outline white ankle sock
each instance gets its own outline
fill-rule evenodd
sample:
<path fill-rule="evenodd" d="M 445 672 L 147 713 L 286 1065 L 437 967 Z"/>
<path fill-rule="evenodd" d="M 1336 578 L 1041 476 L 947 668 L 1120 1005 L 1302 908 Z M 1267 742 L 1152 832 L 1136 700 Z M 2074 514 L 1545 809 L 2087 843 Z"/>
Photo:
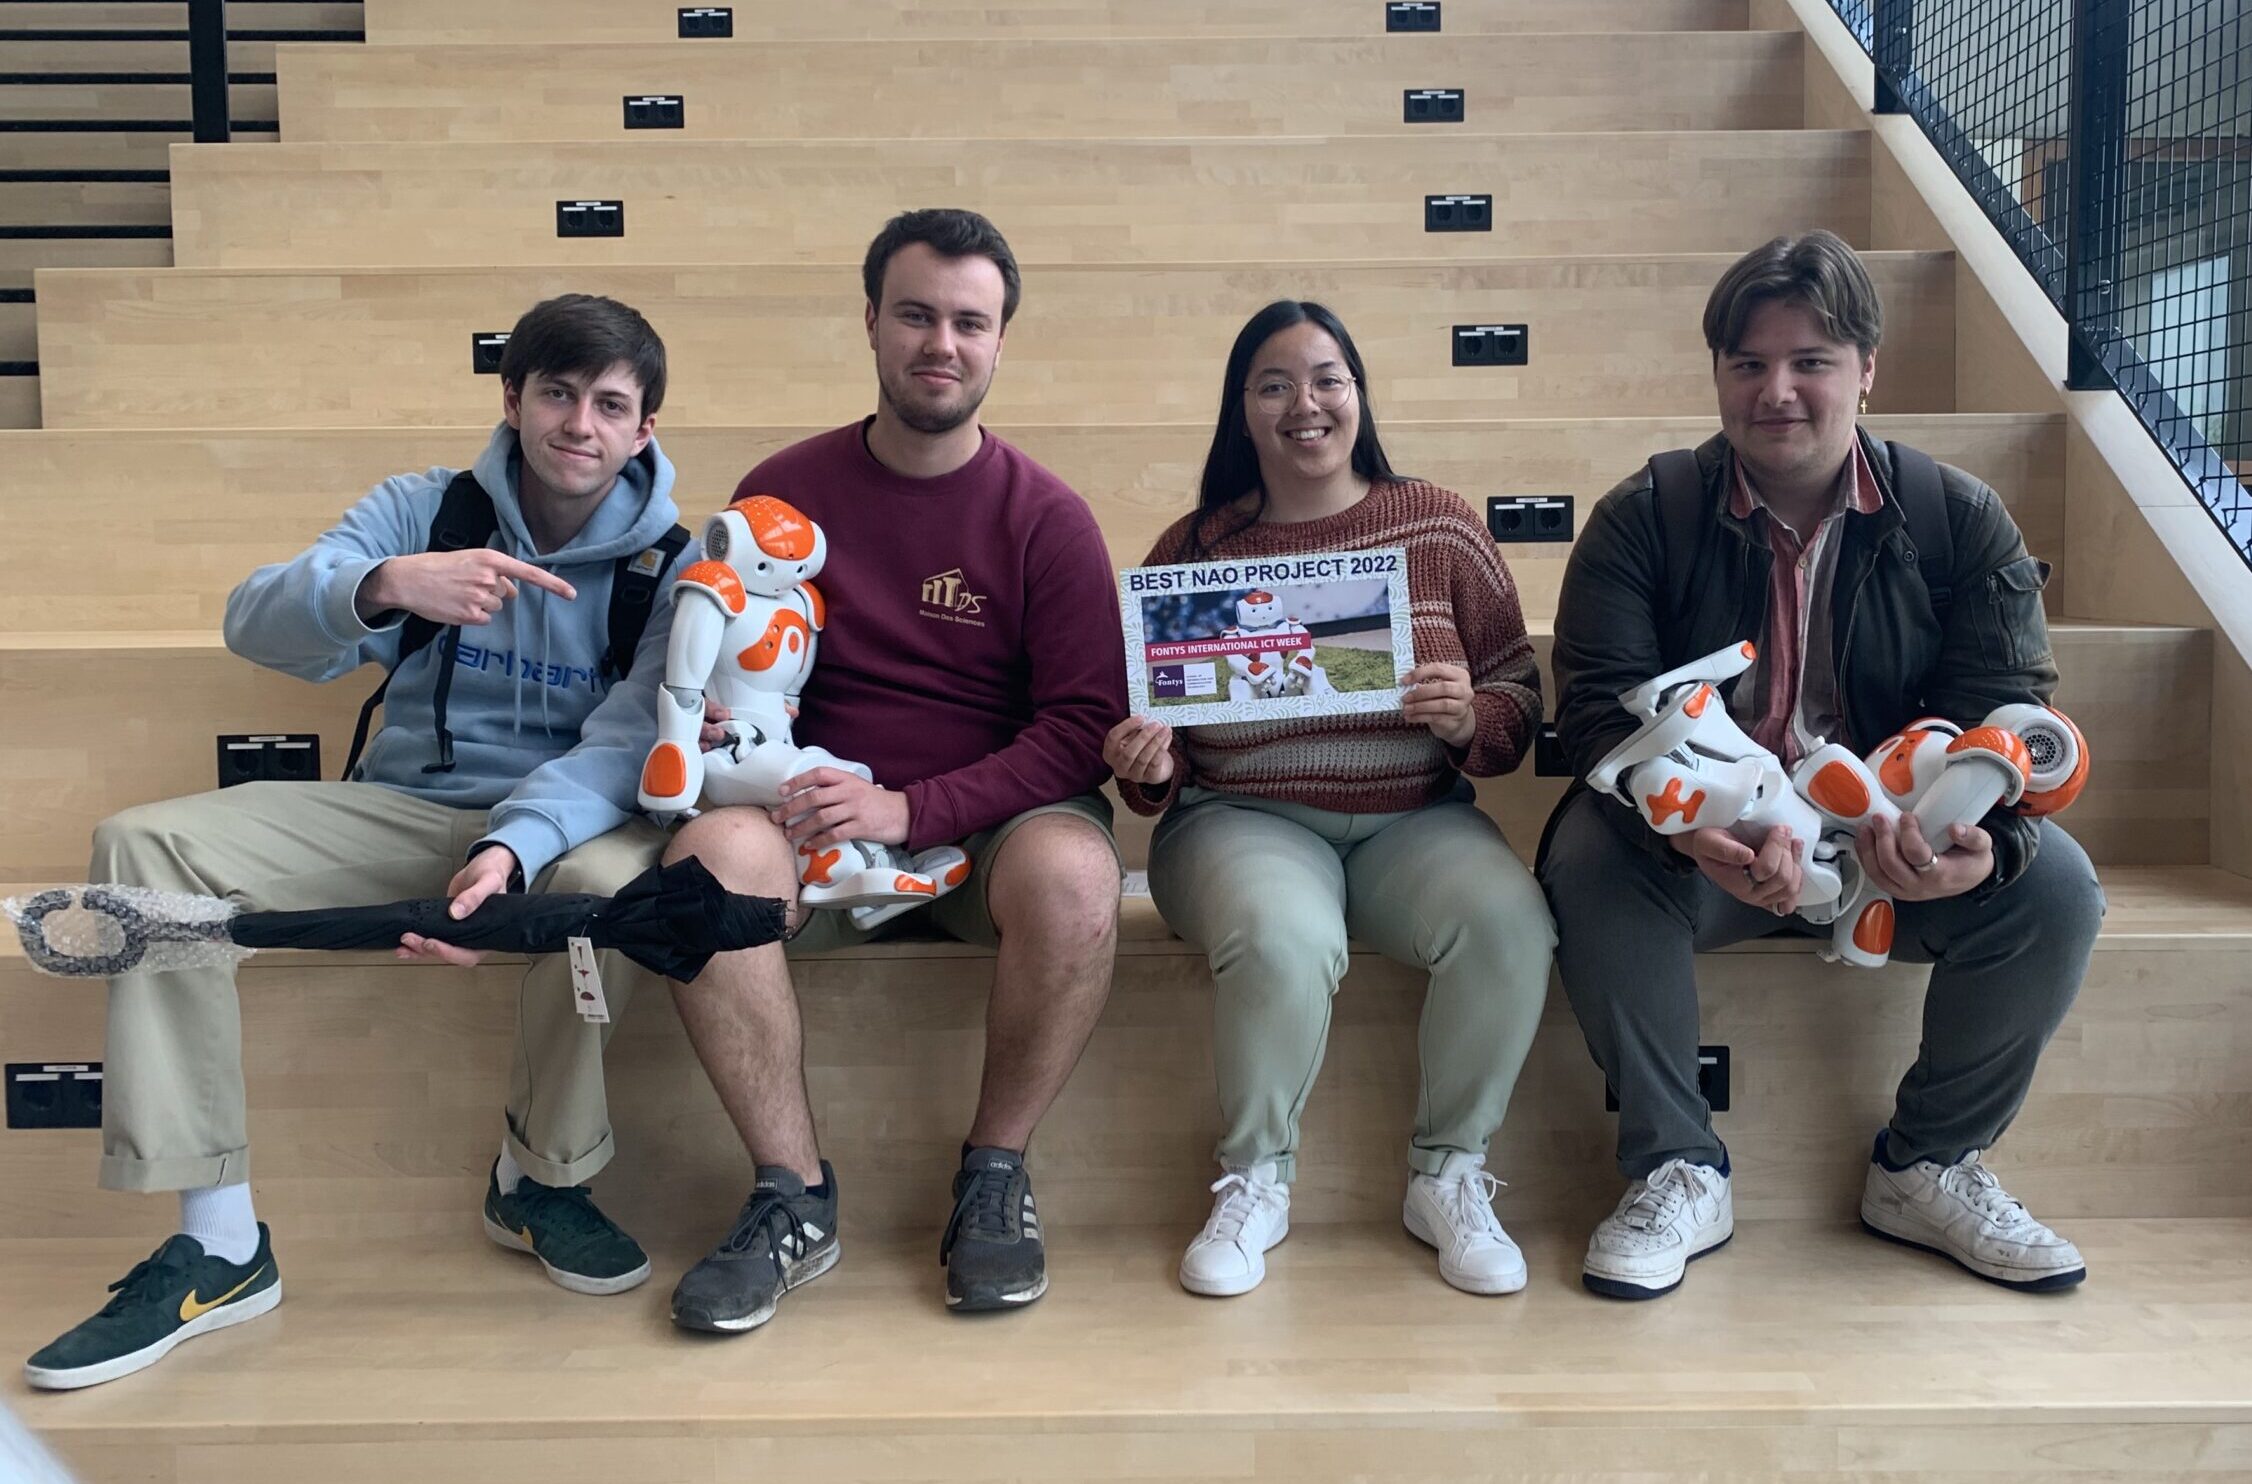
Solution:
<path fill-rule="evenodd" d="M 237 1265 L 247 1262 L 258 1249 L 259 1235 L 250 1189 L 247 1182 L 180 1191 L 181 1231 L 197 1240 L 209 1255 Z"/>
<path fill-rule="evenodd" d="M 503 1194 L 514 1194 L 520 1180 L 526 1175 L 504 1141 L 499 1154 L 494 1177 L 499 1191 Z"/>

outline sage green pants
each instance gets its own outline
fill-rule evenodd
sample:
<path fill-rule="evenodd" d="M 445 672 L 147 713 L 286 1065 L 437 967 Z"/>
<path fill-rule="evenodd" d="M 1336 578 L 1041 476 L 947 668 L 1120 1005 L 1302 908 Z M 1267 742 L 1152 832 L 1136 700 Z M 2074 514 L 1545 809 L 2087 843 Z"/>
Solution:
<path fill-rule="evenodd" d="M 451 809 L 366 783 L 258 783 L 127 809 L 95 828 L 90 880 L 231 897 L 249 909 L 284 910 L 361 905 L 441 894 L 486 828 L 486 811 Z M 130 973 L 109 982 L 101 1183 L 108 1188 L 153 1191 L 237 1183 L 249 1175 L 239 1004 L 232 968 Z M 601 1087 L 600 1060 L 609 1027 L 588 1025 L 576 1016 L 525 1016 L 526 1004 L 573 1002 L 565 955 L 533 959 L 520 991 L 519 1018 L 541 1026 L 539 1037 L 518 1036 L 504 1136 L 526 1172 L 544 1184 L 573 1185 L 607 1161 L 610 1151 L 607 1109 L 590 1107 L 582 1089 Z M 539 890 L 608 894 L 657 859 L 664 836 L 638 819 L 563 856 L 532 885 Z M 598 955 L 612 1017 L 620 1016 L 643 971 L 618 954 Z M 435 966 L 412 973 L 460 974 Z"/>
<path fill-rule="evenodd" d="M 1191 788 L 1157 827 L 1148 869 L 1153 899 L 1172 928 L 1207 955 L 1216 985 L 1214 1049 L 1224 1128 L 1215 1156 L 1230 1169 L 1275 1161 L 1282 1181 L 1294 1178 L 1301 1116 L 1326 1049 L 1332 998 L 1347 965 L 1348 936 L 1430 975 L 1419 1030 L 1420 1081 L 1409 1165 L 1435 1175 L 1452 1152 L 1484 1153 L 1502 1117 L 1540 1018 L 1556 936 L 1540 888 L 1463 785 L 1450 800 L 1405 813 L 1354 815 Z"/>

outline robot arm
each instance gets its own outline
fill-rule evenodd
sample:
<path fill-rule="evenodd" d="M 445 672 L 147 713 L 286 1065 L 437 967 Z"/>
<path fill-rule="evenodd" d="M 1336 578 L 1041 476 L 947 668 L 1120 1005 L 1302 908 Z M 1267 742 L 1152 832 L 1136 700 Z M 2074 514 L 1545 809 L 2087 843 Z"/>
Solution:
<path fill-rule="evenodd" d="M 693 806 L 702 791 L 704 771 L 700 740 L 704 711 L 704 693 L 718 659 L 729 620 L 743 611 L 747 600 L 739 580 L 725 563 L 707 561 L 693 564 L 676 579 L 674 618 L 657 708 L 658 735 L 645 762 L 639 790 L 640 806 L 657 813 L 674 813 Z"/>
<path fill-rule="evenodd" d="M 1621 694 L 1619 703 L 1632 714 L 1646 719 L 1656 716 L 1671 690 L 1700 683 L 1716 685 L 1742 674 L 1756 658 L 1756 646 L 1748 641 L 1715 652 L 1665 673 Z"/>

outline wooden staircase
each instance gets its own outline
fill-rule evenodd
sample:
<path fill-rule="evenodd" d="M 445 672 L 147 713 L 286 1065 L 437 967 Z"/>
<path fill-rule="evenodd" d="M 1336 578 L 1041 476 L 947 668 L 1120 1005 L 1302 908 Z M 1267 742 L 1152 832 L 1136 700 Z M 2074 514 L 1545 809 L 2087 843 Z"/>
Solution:
<path fill-rule="evenodd" d="M 290 1293 L 276 1317 L 200 1340 L 146 1374 L 76 1395 L 1 1394 L 89 1480 L 482 1480 L 502 1472 L 625 1484 L 744 1478 L 1792 1480 L 2252 1479 L 2252 1339 L 2236 1312 L 2252 1236 L 2252 898 L 2242 737 L 2252 715 L 2244 571 L 2223 565 L 2099 403 L 2056 391 L 2062 344 L 1906 134 L 1866 112 L 1866 70 L 1818 0 L 1446 0 L 1440 35 L 1385 34 L 1382 0 L 737 0 L 732 41 L 674 39 L 678 5 L 642 0 L 366 0 L 367 44 L 280 48 L 280 144 L 171 149 L 174 266 L 41 267 L 35 309 L 45 428 L 0 435 L 0 883 L 76 879 L 94 821 L 128 804 L 209 787 L 218 731 L 317 731 L 332 774 L 364 685 L 307 686 L 228 656 L 216 633 L 226 592 L 251 566 L 293 553 L 383 475 L 472 458 L 498 410 L 468 343 L 554 291 L 612 292 L 646 312 L 670 346 L 672 387 L 659 429 L 691 521 L 766 452 L 868 410 L 857 263 L 884 217 L 919 204 L 987 209 L 1025 262 L 1025 297 L 988 419 L 1087 496 L 1121 565 L 1191 502 L 1227 341 L 1271 297 L 1322 298 L 1354 329 L 1395 463 L 1468 497 L 1569 493 L 1579 515 L 1651 450 L 1694 443 L 1715 425 L 1698 313 L 1725 262 L 1766 236 L 1826 224 L 1868 252 L 1889 313 L 1871 425 L 1989 480 L 2056 575 L 2049 594 L 2066 706 L 2091 738 L 2096 785 L 2065 821 L 2097 859 L 2112 904 L 2089 978 L 1995 1167 L 2090 1257 L 2083 1290 L 2029 1299 L 1857 1233 L 1861 1162 L 1918 1040 L 1922 971 L 1824 969 L 1802 944 L 1751 943 L 1703 960 L 1705 1040 L 1731 1046 L 1738 1239 L 1659 1305 L 1611 1305 L 1577 1286 L 1584 1236 L 1618 1194 L 1602 1081 L 1556 994 L 1492 1157 L 1533 1283 L 1506 1300 L 1456 1295 L 1398 1223 L 1419 997 L 1412 975 L 1356 952 L 1307 1122 L 1292 1234 L 1256 1295 L 1220 1303 L 1183 1295 L 1172 1269 L 1206 1207 L 1214 1131 L 1208 974 L 1140 897 L 1125 900 L 1115 991 L 1085 1060 L 1033 1147 L 1055 1287 L 1032 1311 L 995 1323 L 946 1317 L 934 1257 L 947 1179 L 975 1091 L 989 957 L 958 944 L 888 943 L 801 965 L 811 1090 L 845 1206 L 847 1262 L 753 1338 L 707 1344 L 666 1324 L 663 1297 L 740 1201 L 747 1163 L 662 994 L 638 997 L 609 1056 L 621 1154 L 596 1189 L 656 1259 L 650 1286 L 606 1301 L 568 1295 L 478 1236 L 476 1204 L 499 1134 L 520 963 L 437 970 L 370 955 L 262 955 L 241 972 L 256 1190 Z M 72 1324 L 173 1224 L 173 1203 L 97 1192 L 92 1133 L 0 1134 L 0 1362 Z M 100 988 L 37 976 L 0 947 L 0 1050 L 10 1062 L 98 1058 Z M 1524 774 L 1483 784 L 1480 799 L 1525 854 L 1562 782 Z M 1566 543 L 1504 546 L 1544 658 Z M 1453 367 L 1454 324 L 1527 324 L 1525 367 Z M 624 238 L 557 241 L 557 200 L 623 199 Z M 1425 195 L 1491 193 L 1491 232 L 1426 234 Z M 683 130 L 626 133 L 621 98 L 684 95 Z M 1404 90 L 1462 87 L 1463 124 L 1404 123 Z M 1121 840 L 1138 866 L 1148 826 L 1121 816 Z"/>

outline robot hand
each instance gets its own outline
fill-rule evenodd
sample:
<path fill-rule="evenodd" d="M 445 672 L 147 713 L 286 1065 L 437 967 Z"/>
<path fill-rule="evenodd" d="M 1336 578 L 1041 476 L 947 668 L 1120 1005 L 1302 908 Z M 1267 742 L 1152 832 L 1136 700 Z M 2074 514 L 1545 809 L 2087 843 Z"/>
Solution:
<path fill-rule="evenodd" d="M 702 691 L 681 689 L 668 685 L 659 687 L 658 714 L 658 738 L 645 759 L 637 797 L 641 808 L 668 818 L 696 804 L 704 786 L 705 765 L 700 743 L 704 701 Z"/>

